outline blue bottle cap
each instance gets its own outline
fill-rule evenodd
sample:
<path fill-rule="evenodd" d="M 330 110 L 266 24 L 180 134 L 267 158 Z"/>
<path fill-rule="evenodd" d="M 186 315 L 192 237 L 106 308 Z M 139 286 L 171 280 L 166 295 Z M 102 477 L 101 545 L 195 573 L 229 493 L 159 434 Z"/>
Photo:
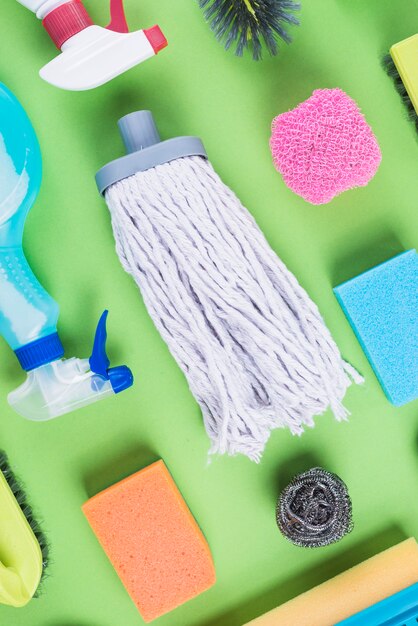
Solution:
<path fill-rule="evenodd" d="M 17 349 L 15 352 L 21 366 L 26 371 L 30 371 L 63 357 L 64 353 L 64 348 L 57 333 L 53 333 L 45 337 L 43 337 Z"/>

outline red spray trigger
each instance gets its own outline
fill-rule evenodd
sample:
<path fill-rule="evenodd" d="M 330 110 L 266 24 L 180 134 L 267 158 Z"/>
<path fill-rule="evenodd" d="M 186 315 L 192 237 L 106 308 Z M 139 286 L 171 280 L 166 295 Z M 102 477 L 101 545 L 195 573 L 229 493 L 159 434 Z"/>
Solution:
<path fill-rule="evenodd" d="M 111 20 L 109 24 L 106 28 L 113 31 L 121 33 L 129 33 L 129 28 L 127 23 L 124 9 L 123 0 L 110 0 L 110 14 Z"/>
<path fill-rule="evenodd" d="M 94 24 L 83 4 L 83 0 L 47 0 L 48 5 L 64 2 L 51 10 L 43 19 L 43 24 L 57 46 L 61 50 L 61 54 L 47 64 L 40 72 L 41 77 L 49 83 L 67 90 L 85 90 L 100 86 L 156 54 L 167 45 L 167 41 L 158 26 L 130 32 L 126 21 L 123 0 L 109 0 L 110 8 L 110 22 L 106 28 Z M 32 3 L 42 3 L 46 0 L 23 0 Z"/>

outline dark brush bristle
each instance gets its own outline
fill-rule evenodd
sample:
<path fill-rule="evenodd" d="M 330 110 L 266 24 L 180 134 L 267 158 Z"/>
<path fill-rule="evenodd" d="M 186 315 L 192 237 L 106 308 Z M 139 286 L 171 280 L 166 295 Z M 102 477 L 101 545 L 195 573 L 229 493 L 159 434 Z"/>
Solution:
<path fill-rule="evenodd" d="M 300 4 L 291 0 L 199 0 L 200 7 L 204 9 L 205 16 L 219 41 L 223 41 L 227 50 L 236 42 L 236 55 L 242 56 L 245 48 L 252 47 L 253 60 L 260 60 L 262 56 L 262 42 L 264 42 L 270 54 L 274 55 L 278 54 L 278 38 L 288 43 L 292 41 L 284 26 L 291 24 L 298 25 L 299 21 L 293 13 L 300 9 Z"/>
<path fill-rule="evenodd" d="M 390 54 L 387 54 L 383 59 L 383 66 L 385 70 L 388 75 L 393 81 L 396 89 L 401 97 L 404 104 L 407 110 L 409 119 L 414 123 L 418 133 L 418 116 L 399 73 L 393 60 Z"/>
<path fill-rule="evenodd" d="M 32 509 L 27 501 L 25 492 L 24 492 L 20 483 L 16 478 L 12 471 L 8 461 L 7 455 L 2 451 L 0 451 L 0 470 L 3 474 L 13 494 L 28 522 L 40 546 L 42 554 L 43 572 L 41 582 L 44 580 L 46 571 L 49 561 L 49 547 L 45 536 L 36 520 L 35 520 Z M 40 593 L 38 588 L 36 596 Z"/>

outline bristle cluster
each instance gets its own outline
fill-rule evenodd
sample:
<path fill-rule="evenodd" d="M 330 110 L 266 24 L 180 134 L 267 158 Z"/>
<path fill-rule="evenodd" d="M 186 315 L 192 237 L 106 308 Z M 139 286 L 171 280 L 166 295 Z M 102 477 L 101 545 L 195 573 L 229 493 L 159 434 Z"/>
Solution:
<path fill-rule="evenodd" d="M 0 451 L 0 470 L 3 474 L 14 496 L 29 524 L 38 542 L 42 552 L 43 574 L 43 579 L 49 560 L 49 547 L 45 537 L 38 523 L 35 519 L 32 509 L 28 503 L 26 497 L 26 495 L 20 483 L 16 478 L 10 467 L 7 456 L 3 451 Z M 38 596 L 39 588 L 37 594 Z"/>
<path fill-rule="evenodd" d="M 278 51 L 278 40 L 280 39 L 287 43 L 291 43 L 291 38 L 286 29 L 287 25 L 298 25 L 299 21 L 295 14 L 300 8 L 300 4 L 291 0 L 199 0 L 199 4 L 205 11 L 205 15 L 218 40 L 223 41 L 227 50 L 236 43 L 236 56 L 242 56 L 245 48 L 252 48 L 253 60 L 261 60 L 263 41 L 271 55 L 276 55 Z"/>
<path fill-rule="evenodd" d="M 393 80 L 396 89 L 400 95 L 405 106 L 408 112 L 408 116 L 410 120 L 414 123 L 418 133 L 418 117 L 417 113 L 409 96 L 405 86 L 393 60 L 390 54 L 387 54 L 383 60 L 383 65 L 388 76 Z"/>

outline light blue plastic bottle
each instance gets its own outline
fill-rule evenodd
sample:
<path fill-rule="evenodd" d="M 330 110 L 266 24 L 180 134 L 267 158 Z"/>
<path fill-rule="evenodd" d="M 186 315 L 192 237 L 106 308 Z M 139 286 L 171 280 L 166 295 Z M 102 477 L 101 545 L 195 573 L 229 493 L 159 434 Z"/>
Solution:
<path fill-rule="evenodd" d="M 59 306 L 39 283 L 26 260 L 22 246 L 23 231 L 26 217 L 40 190 L 42 171 L 42 161 L 39 145 L 33 128 L 24 110 L 13 94 L 0 82 L 0 332 L 15 353 L 23 369 L 29 373 L 25 383 L 9 395 L 9 401 L 15 410 L 29 419 L 44 420 L 52 418 L 128 388 L 133 382 L 131 371 L 125 366 L 110 369 L 105 350 L 107 311 L 102 315 L 96 334 L 93 353 L 90 359 L 63 359 L 64 349 L 57 333 Z"/>
<path fill-rule="evenodd" d="M 39 283 L 26 260 L 22 247 L 23 230 L 27 214 L 39 193 L 42 173 L 42 164 L 40 151 L 37 139 L 30 122 L 25 112 L 8 89 L 0 84 L 0 118 L 1 122 L 0 143 L 0 332 L 14 351 L 18 350 L 41 338 L 49 338 L 50 344 L 57 352 L 57 356 L 62 356 L 64 352 L 57 335 L 58 305 Z"/>

